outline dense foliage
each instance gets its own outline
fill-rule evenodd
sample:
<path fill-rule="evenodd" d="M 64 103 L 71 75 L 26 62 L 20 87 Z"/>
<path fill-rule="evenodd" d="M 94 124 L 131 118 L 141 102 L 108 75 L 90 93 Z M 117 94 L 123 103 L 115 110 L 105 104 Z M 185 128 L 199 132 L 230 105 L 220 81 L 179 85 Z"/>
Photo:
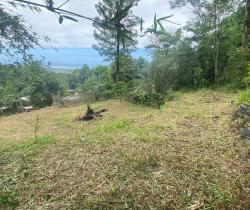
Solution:
<path fill-rule="evenodd" d="M 23 97 L 29 96 L 32 104 L 36 107 L 42 107 L 52 105 L 53 101 L 53 96 L 63 94 L 63 84 L 61 84 L 54 73 L 49 71 L 42 67 L 41 62 L 29 61 L 24 65 L 0 65 L 0 106 L 6 106 L 12 108 L 12 111 L 17 111 L 18 103 L 20 98 Z"/>

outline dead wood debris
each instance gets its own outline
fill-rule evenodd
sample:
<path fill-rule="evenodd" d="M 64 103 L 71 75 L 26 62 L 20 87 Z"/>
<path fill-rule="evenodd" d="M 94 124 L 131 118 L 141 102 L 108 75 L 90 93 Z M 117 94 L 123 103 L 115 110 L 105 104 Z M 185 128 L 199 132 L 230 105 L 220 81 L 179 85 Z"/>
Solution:
<path fill-rule="evenodd" d="M 77 121 L 88 121 L 93 120 L 97 118 L 102 117 L 101 113 L 107 112 L 108 111 L 107 109 L 103 109 L 99 111 L 94 111 L 94 110 L 89 107 L 91 106 L 87 106 L 87 110 L 85 114 L 81 116 L 81 115 L 77 117 Z"/>

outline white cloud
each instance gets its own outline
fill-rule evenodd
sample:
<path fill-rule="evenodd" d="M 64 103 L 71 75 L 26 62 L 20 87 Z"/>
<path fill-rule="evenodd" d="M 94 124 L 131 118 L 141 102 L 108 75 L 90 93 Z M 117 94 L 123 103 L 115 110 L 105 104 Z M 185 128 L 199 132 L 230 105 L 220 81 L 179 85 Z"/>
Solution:
<path fill-rule="evenodd" d="M 32 26 L 33 30 L 41 35 L 46 35 L 51 38 L 51 42 L 43 45 L 48 47 L 91 47 L 95 42 L 93 35 L 93 31 L 94 29 L 91 22 L 87 20 L 82 19 L 77 23 L 67 20 L 65 20 L 63 24 L 58 24 L 58 17 L 54 14 L 50 12 L 45 9 L 40 13 L 33 12 L 28 9 L 22 8 L 18 8 L 17 12 L 22 15 L 24 19 L 28 24 Z M 145 21 L 145 26 L 147 27 L 151 25 L 153 21 L 154 14 L 157 13 L 157 16 L 160 17 L 168 15 L 174 15 L 171 20 L 180 24 L 184 25 L 187 20 L 191 17 L 191 12 L 185 9 L 177 10 L 170 10 L 169 0 L 140 0 L 138 7 L 134 9 L 134 13 L 138 15 L 138 16 L 142 16 Z M 97 16 L 94 5 L 99 0 L 71 0 L 64 8 L 71 11 L 90 17 L 94 17 Z M 139 47 L 143 47 L 147 42 L 147 38 L 142 38 L 139 43 Z M 56 0 L 56 5 L 59 5 L 65 1 L 63 0 Z M 167 24 L 166 27 L 176 27 L 175 25 L 171 24 Z M 44 2 L 41 0 L 36 0 L 36 2 Z"/>

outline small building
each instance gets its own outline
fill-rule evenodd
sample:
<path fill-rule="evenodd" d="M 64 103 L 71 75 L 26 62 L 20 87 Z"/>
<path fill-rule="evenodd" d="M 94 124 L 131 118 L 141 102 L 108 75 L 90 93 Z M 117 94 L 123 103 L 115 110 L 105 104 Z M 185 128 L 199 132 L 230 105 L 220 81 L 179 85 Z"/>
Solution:
<path fill-rule="evenodd" d="M 10 112 L 11 112 L 11 108 L 9 107 L 2 106 L 4 107 L 0 107 L 0 115 L 4 115 Z"/>
<path fill-rule="evenodd" d="M 33 106 L 31 104 L 30 100 L 30 96 L 27 96 L 19 98 L 20 103 L 21 107 L 21 111 L 28 112 L 33 110 Z"/>

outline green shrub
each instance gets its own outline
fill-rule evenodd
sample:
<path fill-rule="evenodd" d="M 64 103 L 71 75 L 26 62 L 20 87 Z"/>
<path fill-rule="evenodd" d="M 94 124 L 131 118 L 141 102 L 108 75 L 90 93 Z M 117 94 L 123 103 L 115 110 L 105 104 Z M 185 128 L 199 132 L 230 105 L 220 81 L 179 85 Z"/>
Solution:
<path fill-rule="evenodd" d="M 225 73 L 224 72 L 225 78 L 225 82 L 226 84 L 230 84 L 231 87 L 229 88 L 234 89 L 241 89 L 246 88 L 246 82 L 249 82 L 249 80 L 244 79 L 249 76 L 248 74 L 249 70 L 250 54 L 249 52 L 244 50 L 239 49 L 232 52 L 231 52 L 230 56 L 228 60 L 228 65 L 227 65 Z"/>
<path fill-rule="evenodd" d="M 243 82 L 247 87 L 248 89 L 250 85 L 250 63 L 247 63 L 246 68 L 246 73 L 247 71 L 246 76 L 243 80 Z"/>
<path fill-rule="evenodd" d="M 129 82 L 119 82 L 115 84 L 114 83 L 113 90 L 113 96 L 121 98 L 122 96 L 122 98 L 126 98 L 127 94 L 133 90 L 134 83 L 131 81 Z"/>
<path fill-rule="evenodd" d="M 239 94 L 238 101 L 239 104 L 245 103 L 246 104 L 250 104 L 250 89 L 248 89 L 243 91 Z"/>
<path fill-rule="evenodd" d="M 173 101 L 176 97 L 176 92 L 171 89 L 169 89 L 169 91 L 168 89 L 164 95 L 165 95 L 165 100 L 168 101 Z"/>
<path fill-rule="evenodd" d="M 165 97 L 160 94 L 158 94 L 152 87 L 151 91 L 150 89 L 143 89 L 142 87 L 138 86 L 137 86 L 130 92 L 129 93 L 127 99 L 128 97 L 128 100 L 134 103 L 159 108 L 165 103 Z"/>

